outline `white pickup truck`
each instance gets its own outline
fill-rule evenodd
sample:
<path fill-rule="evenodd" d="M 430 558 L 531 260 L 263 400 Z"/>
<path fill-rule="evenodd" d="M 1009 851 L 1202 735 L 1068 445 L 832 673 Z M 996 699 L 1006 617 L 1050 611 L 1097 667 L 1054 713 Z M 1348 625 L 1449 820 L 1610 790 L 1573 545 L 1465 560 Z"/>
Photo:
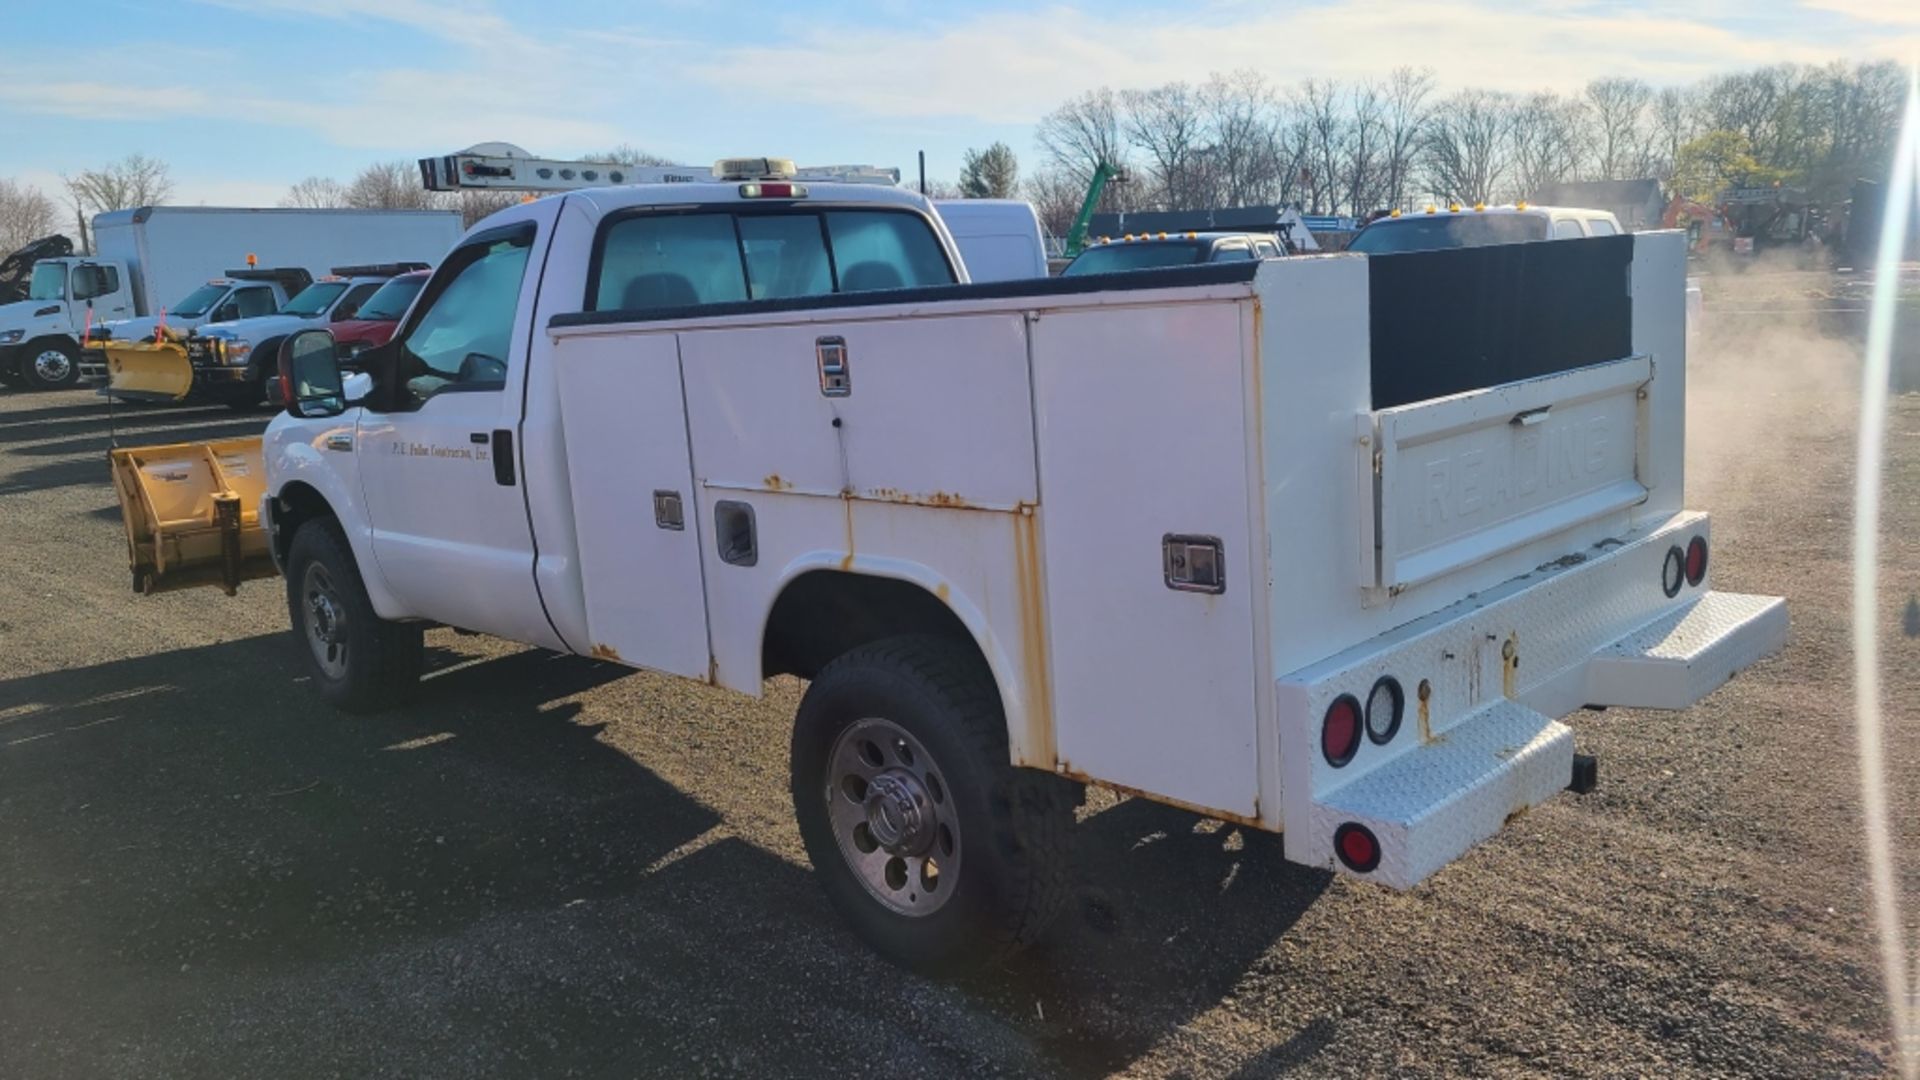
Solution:
<path fill-rule="evenodd" d="M 1684 237 L 1664 234 L 1378 257 L 1326 256 L 972 286 L 930 204 L 905 191 L 737 174 L 719 182 L 581 190 L 506 209 L 474 228 L 437 269 L 388 345 L 360 354 L 365 373 L 342 377 L 324 330 L 289 337 L 280 358 L 287 411 L 267 428 L 264 483 L 241 467 L 224 511 L 256 499 L 314 687 L 344 709 L 389 708 L 419 686 L 423 627 L 441 624 L 708 682 L 752 695 L 781 672 L 810 680 L 792 731 L 791 786 L 800 830 L 827 892 L 865 939 L 902 964 L 944 970 L 1033 939 L 1063 897 L 1074 802 L 1087 781 L 1284 836 L 1286 859 L 1410 888 L 1530 807 L 1595 779 L 1560 717 L 1584 706 L 1685 707 L 1785 641 L 1784 601 L 1709 591 L 1708 517 L 1682 508 Z"/>

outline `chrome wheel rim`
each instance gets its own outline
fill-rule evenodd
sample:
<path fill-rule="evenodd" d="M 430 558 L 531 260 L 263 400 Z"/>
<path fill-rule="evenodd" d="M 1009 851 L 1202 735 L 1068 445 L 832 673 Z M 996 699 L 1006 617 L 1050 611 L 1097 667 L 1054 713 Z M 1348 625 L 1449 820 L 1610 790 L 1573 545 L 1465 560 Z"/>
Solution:
<path fill-rule="evenodd" d="M 853 723 L 838 736 L 830 750 L 825 798 L 838 849 L 855 876 L 875 899 L 893 912 L 912 917 L 929 916 L 950 901 L 958 883 L 962 854 L 960 826 L 952 794 L 937 763 L 921 742 L 892 721 L 870 717 Z"/>
<path fill-rule="evenodd" d="M 73 363 L 64 353 L 56 349 L 48 349 L 39 353 L 33 360 L 33 367 L 38 378 L 43 381 L 53 383 L 65 381 L 72 371 Z"/>
<path fill-rule="evenodd" d="M 319 563 L 311 563 L 304 572 L 301 592 L 303 619 L 307 641 L 320 668 L 331 679 L 344 678 L 348 665 L 347 622 L 344 606 L 327 570 Z"/>

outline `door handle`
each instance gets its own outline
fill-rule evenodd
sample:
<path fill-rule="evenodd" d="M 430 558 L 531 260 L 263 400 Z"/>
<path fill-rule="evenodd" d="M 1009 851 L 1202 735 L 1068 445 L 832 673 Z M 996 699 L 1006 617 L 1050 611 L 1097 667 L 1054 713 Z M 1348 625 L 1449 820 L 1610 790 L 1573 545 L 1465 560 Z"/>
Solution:
<path fill-rule="evenodd" d="M 351 452 L 353 448 L 353 436 L 344 434 L 334 434 L 327 437 L 325 441 L 325 445 L 328 450 Z"/>
<path fill-rule="evenodd" d="M 493 470 L 497 485 L 506 486 L 513 486 L 515 482 L 515 466 L 513 458 L 513 435 L 510 429 L 495 429 L 491 434 Z M 475 442 L 482 441 L 486 436 L 482 433 L 474 433 L 473 438 Z"/>

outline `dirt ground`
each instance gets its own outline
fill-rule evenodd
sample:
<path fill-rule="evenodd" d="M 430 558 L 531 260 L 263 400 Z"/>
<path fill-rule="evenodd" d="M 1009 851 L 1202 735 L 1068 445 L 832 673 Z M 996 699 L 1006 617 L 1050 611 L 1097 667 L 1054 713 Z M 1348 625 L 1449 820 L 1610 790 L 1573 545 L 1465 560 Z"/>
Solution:
<path fill-rule="evenodd" d="M 1077 834 L 1080 894 L 1043 949 L 957 984 L 919 979 L 875 959 L 835 920 L 806 865 L 786 800 L 786 730 L 800 687 L 781 679 L 763 701 L 435 630 L 429 683 L 417 708 L 367 720 L 333 715 L 304 686 L 276 582 L 141 600 L 129 592 L 121 528 L 103 461 L 110 423 L 91 394 L 0 394 L 0 1040 L 0 1076 L 1094 1076 L 1863 1076 L 1892 1070 L 1868 911 L 1857 804 L 1847 627 L 1857 357 L 1848 346 L 1747 326 L 1717 330 L 1692 366 L 1689 501 L 1715 513 L 1715 586 L 1791 597 L 1794 643 L 1688 713 L 1584 712 L 1569 720 L 1602 767 L 1598 793 L 1556 798 L 1417 890 L 1402 895 L 1284 864 L 1271 842 L 1142 801 L 1092 795 Z M 1919 777 L 1920 640 L 1902 634 L 1902 613 L 1920 580 L 1920 397 L 1907 396 L 1891 418 L 1885 619 L 1894 776 Z M 114 420 L 124 441 L 160 442 L 253 432 L 265 421 L 216 410 L 140 409 Z M 1896 818 L 1915 841 L 1916 783 L 1895 779 Z"/>

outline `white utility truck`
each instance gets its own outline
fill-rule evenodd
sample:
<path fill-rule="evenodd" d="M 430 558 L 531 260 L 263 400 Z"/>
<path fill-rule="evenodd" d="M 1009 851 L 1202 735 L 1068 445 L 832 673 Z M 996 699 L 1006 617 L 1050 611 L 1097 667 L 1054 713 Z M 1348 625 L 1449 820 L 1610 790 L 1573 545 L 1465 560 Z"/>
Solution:
<path fill-rule="evenodd" d="M 163 307 L 167 326 L 183 331 L 207 322 L 269 314 L 312 279 L 340 264 L 436 260 L 461 235 L 460 215 L 451 211 L 248 209 L 192 207 L 144 207 L 99 214 L 93 220 L 95 254 L 40 260 L 32 270 L 30 299 L 0 307 L 0 365 L 18 384 L 39 390 L 72 386 L 82 377 L 82 340 L 106 334 L 123 339 L 151 337 Z M 86 375 L 105 376 L 104 357 L 89 356 Z"/>
<path fill-rule="evenodd" d="M 760 164 L 723 163 L 717 182 L 576 191 L 509 208 L 480 223 L 440 265 L 392 338 L 343 378 L 325 331 L 298 332 L 281 350 L 285 412 L 266 431 L 263 479 L 244 449 L 119 451 L 137 588 L 169 574 L 233 583 L 259 548 L 282 570 L 294 633 L 317 692 L 347 710 L 389 708 L 420 687 L 423 629 L 435 623 L 708 682 L 754 696 L 777 673 L 810 679 L 791 734 L 791 792 L 806 848 L 831 898 L 866 940 L 898 962 L 935 971 L 977 961 L 1036 936 L 1065 894 L 1073 804 L 1087 781 L 1282 835 L 1286 859 L 1412 888 L 1526 809 L 1596 778 L 1561 717 L 1584 706 L 1685 707 L 1784 642 L 1784 601 L 1709 591 L 1708 516 L 1683 509 L 1684 237 L 1672 233 L 1388 256 L 1274 259 L 1068 279 L 966 284 L 949 235 L 926 199 L 873 185 L 797 184 Z"/>

